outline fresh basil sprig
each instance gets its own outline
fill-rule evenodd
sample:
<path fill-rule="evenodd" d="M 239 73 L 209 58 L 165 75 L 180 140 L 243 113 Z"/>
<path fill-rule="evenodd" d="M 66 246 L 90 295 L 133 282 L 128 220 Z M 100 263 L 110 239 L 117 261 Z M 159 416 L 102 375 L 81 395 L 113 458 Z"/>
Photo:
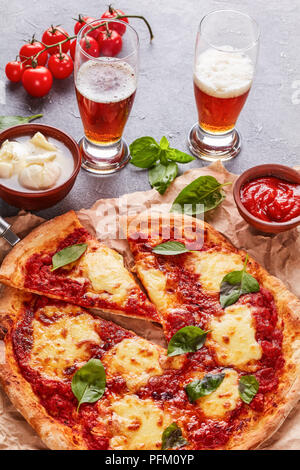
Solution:
<path fill-rule="evenodd" d="M 170 147 L 168 139 L 164 136 L 161 138 L 160 143 L 157 143 L 154 138 L 147 136 L 136 139 L 136 140 L 130 144 L 131 164 L 137 167 L 142 168 L 149 169 L 149 180 L 151 187 L 155 188 L 160 194 L 164 194 L 164 193 L 170 184 L 176 177 L 178 173 L 178 167 L 177 163 L 187 163 L 195 159 L 195 158 L 190 155 L 176 149 Z"/>
<path fill-rule="evenodd" d="M 72 391 L 78 401 L 77 411 L 82 403 L 93 403 L 99 400 L 103 395 L 105 390 L 106 382 L 106 375 L 104 367 L 99 359 L 91 359 L 74 374 L 71 385 Z"/>
<path fill-rule="evenodd" d="M 220 385 L 224 379 L 225 373 L 222 372 L 214 374 L 210 373 L 204 376 L 202 380 L 196 380 L 192 382 L 185 386 L 185 390 L 191 403 L 202 397 L 209 395 L 217 389 Z"/>
<path fill-rule="evenodd" d="M 78 244 L 72 245 L 61 250 L 53 255 L 52 260 L 52 266 L 51 271 L 53 271 L 59 268 L 69 264 L 79 259 L 86 250 L 88 246 L 86 243 L 80 243 L 82 244 Z"/>
<path fill-rule="evenodd" d="M 0 116 L 0 130 L 2 130 L 13 126 L 22 124 L 27 123 L 43 116 L 43 114 L 36 114 L 38 115 L 27 116 L 29 117 L 17 116 Z"/>
<path fill-rule="evenodd" d="M 239 299 L 241 295 L 253 292 L 258 292 L 260 289 L 258 281 L 251 275 L 246 271 L 246 267 L 248 259 L 248 254 L 245 260 L 243 269 L 240 271 L 233 271 L 224 276 L 220 286 L 220 301 L 222 308 L 228 307 L 233 304 Z"/>
<path fill-rule="evenodd" d="M 178 165 L 174 162 L 168 162 L 165 164 L 159 163 L 149 169 L 148 177 L 151 187 L 156 189 L 160 194 L 164 194 L 167 188 L 170 184 L 176 177 L 178 173 Z"/>
<path fill-rule="evenodd" d="M 178 195 L 174 201 L 171 208 L 171 212 L 177 212 L 184 213 L 188 215 L 196 215 L 205 212 L 215 208 L 226 198 L 221 188 L 232 183 L 230 182 L 224 183 L 220 183 L 212 176 L 206 175 L 204 176 L 200 176 L 182 190 Z"/>
<path fill-rule="evenodd" d="M 184 253 L 191 251 L 187 249 L 183 243 L 175 241 L 168 241 L 155 246 L 152 250 L 155 254 L 164 255 L 176 255 Z"/>
<path fill-rule="evenodd" d="M 245 375 L 240 378 L 239 383 L 239 394 L 241 398 L 246 404 L 250 404 L 253 399 L 257 393 L 259 388 L 259 383 L 254 375 Z"/>
<path fill-rule="evenodd" d="M 200 349 L 204 345 L 208 331 L 205 331 L 198 327 L 194 326 L 187 326 L 178 330 L 173 336 L 170 341 L 168 345 L 167 356 L 174 356 L 196 351 Z"/>
<path fill-rule="evenodd" d="M 179 448 L 183 446 L 188 444 L 188 441 L 182 436 L 182 432 L 181 428 L 177 425 L 178 424 L 174 422 L 166 428 L 163 432 L 162 437 L 162 444 L 161 449 L 164 450 L 175 448 Z"/>
<path fill-rule="evenodd" d="M 139 138 L 130 144 L 131 164 L 137 167 L 142 168 L 150 168 L 156 163 L 159 158 L 158 157 L 160 150 L 160 146 L 155 140 L 155 139 L 149 136 Z"/>

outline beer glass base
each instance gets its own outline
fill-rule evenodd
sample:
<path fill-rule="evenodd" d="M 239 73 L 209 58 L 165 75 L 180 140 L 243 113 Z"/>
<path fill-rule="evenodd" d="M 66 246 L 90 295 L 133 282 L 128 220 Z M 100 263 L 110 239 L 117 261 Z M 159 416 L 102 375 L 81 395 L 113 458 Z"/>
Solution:
<path fill-rule="evenodd" d="M 79 140 L 78 144 L 80 148 L 82 159 L 82 168 L 87 171 L 96 175 L 106 175 L 114 173 L 120 170 L 129 162 L 130 158 L 129 148 L 125 140 L 123 138 L 118 142 L 111 145 L 100 145 L 94 144 L 84 137 Z"/>
<path fill-rule="evenodd" d="M 225 134 L 210 134 L 201 129 L 197 122 L 190 130 L 188 138 L 188 146 L 191 153 L 200 159 L 207 161 L 214 161 L 219 160 L 224 161 L 229 160 L 237 156 L 241 149 L 241 137 L 237 130 L 235 129 Z"/>

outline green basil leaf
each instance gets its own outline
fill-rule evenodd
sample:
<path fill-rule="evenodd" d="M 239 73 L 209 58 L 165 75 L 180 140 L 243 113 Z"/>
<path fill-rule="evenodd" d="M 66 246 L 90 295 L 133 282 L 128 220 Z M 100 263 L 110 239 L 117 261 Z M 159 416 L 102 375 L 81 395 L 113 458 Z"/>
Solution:
<path fill-rule="evenodd" d="M 201 176 L 185 187 L 179 194 L 174 201 L 171 208 L 171 212 L 184 212 L 189 215 L 194 215 L 206 212 L 218 206 L 225 198 L 225 194 L 221 191 L 222 187 L 232 183 L 227 183 L 221 184 L 213 177 L 209 175 Z M 202 204 L 202 208 L 198 206 Z"/>
<path fill-rule="evenodd" d="M 53 271 L 59 268 L 69 264 L 79 259 L 86 250 L 88 246 L 85 242 L 81 244 L 77 244 L 69 246 L 54 254 L 52 258 L 52 266 L 51 271 Z"/>
<path fill-rule="evenodd" d="M 177 424 L 177 423 L 174 422 L 166 428 L 163 432 L 162 437 L 162 444 L 161 449 L 164 450 L 175 448 L 178 448 L 188 444 L 188 441 L 182 436 L 182 432 L 180 428 Z"/>
<path fill-rule="evenodd" d="M 243 269 L 240 271 L 233 271 L 224 276 L 220 286 L 220 303 L 223 309 L 235 303 L 239 299 L 241 295 L 253 292 L 258 292 L 260 289 L 258 281 L 251 275 L 246 272 L 246 267 L 248 258 L 247 254 Z"/>
<path fill-rule="evenodd" d="M 244 294 L 252 292 L 258 292 L 260 289 L 258 281 L 251 275 L 249 273 L 245 272 L 242 280 L 242 294 Z"/>
<path fill-rule="evenodd" d="M 160 163 L 165 166 L 169 166 L 167 165 L 171 162 L 169 162 L 166 156 L 167 151 L 163 149 L 161 149 L 159 153 L 159 155 Z"/>
<path fill-rule="evenodd" d="M 220 385 L 224 379 L 226 373 L 218 373 L 214 374 L 210 373 L 204 376 L 202 380 L 196 380 L 192 382 L 185 386 L 185 390 L 187 394 L 190 401 L 193 402 L 199 398 L 210 394 L 216 390 Z"/>
<path fill-rule="evenodd" d="M 176 255 L 184 253 L 191 251 L 187 249 L 183 243 L 175 241 L 168 241 L 155 246 L 152 250 L 155 254 L 164 255 Z"/>
<path fill-rule="evenodd" d="M 167 151 L 167 158 L 170 160 L 175 161 L 182 164 L 191 162 L 192 161 L 196 159 L 192 156 L 188 154 L 173 148 L 168 148 Z"/>
<path fill-rule="evenodd" d="M 137 167 L 142 168 L 151 168 L 155 164 L 159 157 L 160 147 L 153 137 L 145 136 L 147 137 L 142 137 L 137 139 L 130 144 L 130 150 L 131 158 L 130 163 Z"/>
<path fill-rule="evenodd" d="M 157 190 L 160 194 L 164 194 L 164 193 L 170 184 L 176 177 L 178 173 L 178 167 L 176 163 L 172 162 L 165 164 L 159 163 L 149 170 L 149 181 L 151 186 Z"/>
<path fill-rule="evenodd" d="M 160 145 L 161 149 L 165 150 L 169 148 L 169 143 L 168 139 L 164 136 L 163 136 L 160 141 Z"/>
<path fill-rule="evenodd" d="M 93 403 L 99 400 L 103 395 L 105 390 L 106 382 L 106 375 L 104 367 L 99 359 L 91 359 L 74 374 L 71 385 L 72 391 L 78 401 L 78 409 L 82 403 Z"/>
<path fill-rule="evenodd" d="M 253 399 L 257 393 L 257 392 L 259 388 L 259 384 L 255 376 L 253 375 L 245 375 L 240 378 L 239 383 L 239 394 L 241 398 L 246 404 L 250 404 Z"/>
<path fill-rule="evenodd" d="M 36 114 L 38 115 L 27 116 L 29 117 L 17 116 L 0 116 L 0 130 L 4 130 L 5 129 L 13 126 L 22 124 L 27 123 L 43 116 L 43 114 Z"/>
<path fill-rule="evenodd" d="M 137 139 L 130 144 L 131 164 L 137 167 L 142 168 L 149 169 L 149 181 L 151 186 L 157 190 L 160 194 L 164 194 L 171 182 L 175 179 L 178 174 L 178 167 L 176 162 L 183 163 L 187 163 L 195 159 L 190 155 L 173 148 L 169 148 L 169 141 L 164 135 L 158 144 L 155 139 L 149 136 L 145 136 Z"/>
<path fill-rule="evenodd" d="M 220 303 L 223 309 L 235 303 L 240 298 L 241 294 L 241 287 L 242 271 L 234 271 L 227 274 L 223 279 L 220 286 Z"/>
<path fill-rule="evenodd" d="M 205 331 L 198 327 L 194 326 L 186 326 L 177 331 L 173 336 L 170 341 L 168 345 L 167 356 L 174 356 L 184 354 L 190 352 L 194 352 L 200 349 L 204 345 L 208 331 Z"/>

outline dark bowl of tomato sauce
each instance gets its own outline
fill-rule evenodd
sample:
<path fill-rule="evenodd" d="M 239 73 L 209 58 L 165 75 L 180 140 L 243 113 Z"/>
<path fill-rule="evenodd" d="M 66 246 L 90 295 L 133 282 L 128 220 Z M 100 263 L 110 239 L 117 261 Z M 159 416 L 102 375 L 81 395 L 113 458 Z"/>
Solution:
<path fill-rule="evenodd" d="M 241 175 L 236 181 L 234 185 L 233 192 L 234 198 L 239 212 L 245 221 L 260 231 L 267 233 L 277 233 L 289 230 L 300 224 L 300 172 L 287 166 L 276 164 L 265 164 L 250 168 Z"/>

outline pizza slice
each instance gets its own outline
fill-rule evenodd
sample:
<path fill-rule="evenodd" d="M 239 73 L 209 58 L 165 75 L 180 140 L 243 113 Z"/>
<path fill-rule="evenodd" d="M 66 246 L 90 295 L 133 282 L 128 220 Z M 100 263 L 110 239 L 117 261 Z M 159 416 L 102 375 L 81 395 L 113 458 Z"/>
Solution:
<path fill-rule="evenodd" d="M 5 335 L 5 363 L 0 365 L 0 380 L 11 401 L 38 433 L 47 446 L 52 449 L 127 449 L 160 448 L 162 432 L 171 421 L 171 417 L 151 399 L 141 399 L 134 393 L 154 375 L 162 374 L 164 369 L 169 367 L 172 361 L 166 357 L 165 350 L 112 323 L 93 315 L 80 307 L 57 300 L 35 295 L 10 288 L 6 288 L 0 302 L 0 326 Z M 106 382 L 104 396 L 92 403 L 82 403 L 78 409 L 78 400 L 72 391 L 71 382 L 75 372 L 88 363 L 91 358 L 101 360 L 106 372 Z"/>
<path fill-rule="evenodd" d="M 273 433 L 299 397 L 299 351 L 293 338 L 299 338 L 299 321 L 287 318 L 283 331 L 284 339 L 278 355 L 284 358 L 284 365 L 273 373 L 271 367 L 256 359 L 256 370 L 253 374 L 259 382 L 259 388 L 253 400 L 248 400 L 250 392 L 241 394 L 241 384 L 250 376 L 239 368 L 222 364 L 209 340 L 197 351 L 170 357 L 165 349 L 142 338 L 75 305 L 9 288 L 6 288 L 0 300 L 0 325 L 5 337 L 5 362 L 0 365 L 0 380 L 11 401 L 38 433 L 47 446 L 52 449 L 76 449 L 157 450 L 162 448 L 189 449 L 249 449 L 257 446 Z M 85 396 L 85 390 L 92 392 Z"/>
<path fill-rule="evenodd" d="M 0 269 L 0 282 L 16 288 L 62 300 L 86 307 L 95 308 L 110 312 L 144 319 L 159 322 L 159 317 L 155 308 L 149 301 L 125 266 L 121 255 L 108 247 L 91 236 L 80 223 L 75 213 L 71 211 L 43 224 L 34 230 L 13 248 L 6 257 Z"/>

